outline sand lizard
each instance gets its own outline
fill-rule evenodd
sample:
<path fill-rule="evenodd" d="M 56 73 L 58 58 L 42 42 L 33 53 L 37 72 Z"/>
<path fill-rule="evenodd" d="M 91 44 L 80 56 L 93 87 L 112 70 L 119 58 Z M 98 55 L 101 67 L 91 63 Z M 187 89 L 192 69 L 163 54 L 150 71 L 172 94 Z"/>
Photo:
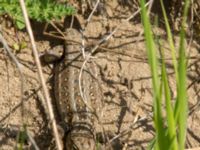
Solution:
<path fill-rule="evenodd" d="M 81 35 L 77 30 L 69 27 L 66 31 L 66 35 L 67 39 L 65 43 L 65 48 L 64 57 L 60 62 L 55 65 L 55 89 L 56 105 L 62 120 L 68 125 L 69 125 L 70 129 L 66 137 L 66 141 L 64 141 L 64 147 L 68 150 L 95 150 L 96 145 L 95 140 L 94 133 L 94 129 L 92 120 L 92 116 L 93 116 L 83 102 L 82 99 L 79 88 L 79 75 L 80 71 L 83 61 L 83 57 L 80 51 L 80 45 Z M 82 82 L 83 86 L 82 90 L 84 94 L 85 99 L 87 100 L 87 104 L 91 105 L 91 93 L 90 91 L 92 86 L 90 74 L 87 70 L 84 70 L 82 76 Z"/>

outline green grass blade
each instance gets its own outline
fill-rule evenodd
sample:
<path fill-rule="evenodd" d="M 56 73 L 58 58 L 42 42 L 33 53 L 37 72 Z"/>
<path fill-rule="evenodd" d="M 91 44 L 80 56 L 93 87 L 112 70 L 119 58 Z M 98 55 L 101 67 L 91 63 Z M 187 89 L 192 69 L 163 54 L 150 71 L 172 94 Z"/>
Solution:
<path fill-rule="evenodd" d="M 173 65 L 174 67 L 175 74 L 177 85 L 179 84 L 178 81 L 178 70 L 176 56 L 176 52 L 174 44 L 172 35 L 168 19 L 166 13 L 163 2 L 163 0 L 160 0 L 162 11 L 164 18 L 165 25 L 167 34 L 167 37 L 169 44 L 171 52 Z"/>
<path fill-rule="evenodd" d="M 145 38 L 147 51 L 148 59 L 150 66 L 152 76 L 152 80 L 154 97 L 154 103 L 153 101 L 154 109 L 154 122 L 156 133 L 156 145 L 154 145 L 160 149 L 165 150 L 166 148 L 166 144 L 164 131 L 162 118 L 161 105 L 161 101 L 160 86 L 158 72 L 158 64 L 156 56 L 156 49 L 151 29 L 150 21 L 147 14 L 147 11 L 144 5 L 145 5 L 145 1 L 143 0 L 141 0 L 142 16 L 142 22 L 143 22 Z"/>
<path fill-rule="evenodd" d="M 179 77 L 180 85 L 178 89 L 177 102 L 178 100 L 178 110 L 177 114 L 179 129 L 179 138 L 180 150 L 184 150 L 184 146 L 186 134 L 186 130 L 187 126 L 186 124 L 187 120 L 188 106 L 187 102 L 186 85 L 186 63 L 184 47 L 181 46 L 180 51 L 180 56 L 179 65 L 180 63 L 179 70 Z M 182 42 L 184 41 L 181 41 L 182 45 L 185 45 Z M 182 37 L 185 35 L 183 34 L 180 36 Z"/>
<path fill-rule="evenodd" d="M 178 97 L 177 101 L 178 105 L 178 110 L 179 110 L 177 114 L 179 131 L 179 136 L 178 134 L 179 140 L 179 148 L 180 150 L 184 150 L 185 146 L 186 133 L 187 129 L 187 119 L 188 109 L 187 96 L 186 79 L 187 79 L 186 72 L 187 66 L 187 62 L 185 54 L 185 40 L 184 42 L 185 36 L 185 28 L 188 11 L 189 5 L 189 0 L 185 0 L 185 5 L 184 9 L 182 25 L 180 37 L 182 39 L 180 39 L 179 58 L 179 83 L 178 93 L 177 97 Z"/>
<path fill-rule="evenodd" d="M 169 145 L 168 144 L 168 149 L 174 150 L 178 150 L 178 144 L 176 132 L 176 124 L 175 122 L 173 108 L 171 102 L 171 98 L 170 89 L 169 87 L 167 74 L 166 69 L 164 57 L 164 53 L 162 48 L 161 46 L 161 50 L 162 66 L 162 81 L 164 85 L 165 101 L 167 117 L 167 124 L 168 130 L 166 131 L 167 133 Z"/>
<path fill-rule="evenodd" d="M 165 25 L 167 30 L 168 39 L 170 46 L 170 47 L 172 54 L 173 63 L 175 71 L 176 80 L 177 84 L 177 101 L 176 101 L 174 113 L 176 125 L 177 123 L 179 128 L 178 127 L 179 132 L 178 136 L 179 142 L 179 149 L 182 150 L 184 149 L 184 146 L 186 134 L 186 130 L 187 126 L 186 127 L 187 115 L 187 109 L 188 109 L 186 89 L 186 66 L 185 47 L 184 42 L 185 36 L 184 27 L 185 27 L 189 4 L 189 1 L 187 0 L 185 2 L 184 12 L 183 16 L 182 27 L 180 35 L 179 57 L 178 67 L 177 69 L 176 63 L 176 59 L 175 50 L 173 42 L 172 36 L 166 14 L 163 3 L 163 0 L 159 0 L 161 1 L 161 5 L 165 21 Z M 168 134 L 170 134 L 170 129 L 169 127 Z"/>
<path fill-rule="evenodd" d="M 149 143 L 147 147 L 147 150 L 153 150 L 154 147 L 156 142 L 156 138 L 154 136 L 153 138 Z"/>

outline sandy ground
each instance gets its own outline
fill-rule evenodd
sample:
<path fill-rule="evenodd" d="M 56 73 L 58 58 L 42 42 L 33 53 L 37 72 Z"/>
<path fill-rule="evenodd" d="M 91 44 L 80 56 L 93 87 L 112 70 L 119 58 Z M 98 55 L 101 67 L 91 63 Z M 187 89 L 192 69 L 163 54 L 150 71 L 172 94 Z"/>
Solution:
<path fill-rule="evenodd" d="M 136 7 L 121 6 L 118 2 L 108 1 L 105 6 L 105 13 L 93 16 L 91 20 L 85 29 L 86 45 L 89 50 L 117 26 L 119 27 L 115 34 L 99 48 L 97 52 L 91 60 L 95 63 L 97 74 L 97 81 L 101 90 L 100 97 L 96 99 L 102 104 L 102 107 L 93 105 L 94 108 L 99 108 L 102 113 L 101 120 L 102 125 L 96 124 L 97 131 L 100 136 L 103 127 L 107 138 L 111 143 L 113 150 L 127 149 L 128 150 L 145 149 L 155 134 L 152 119 L 152 95 L 151 76 L 147 59 L 142 26 L 140 22 L 139 13 L 135 18 L 128 22 L 122 21 L 128 17 L 135 11 Z M 0 131 L 0 150 L 6 150 L 13 149 L 16 145 L 18 135 L 20 126 L 25 122 L 28 130 L 40 149 L 54 149 L 54 141 L 52 137 L 50 125 L 44 104 L 40 96 L 40 86 L 36 68 L 32 54 L 29 39 L 26 32 L 22 31 L 15 32 L 13 26 L 9 27 L 5 24 L 8 20 L 4 19 L 1 24 L 1 32 L 11 48 L 17 43 L 24 42 L 28 45 L 19 51 L 14 50 L 12 51 L 22 66 L 24 85 L 24 101 L 23 106 L 21 100 L 21 81 L 19 72 L 16 66 L 10 59 L 1 45 L 0 50 Z M 187 140 L 186 144 L 187 148 L 200 147 L 200 127 L 199 123 L 200 119 L 199 102 L 199 76 L 200 72 L 199 67 L 198 52 L 199 46 L 196 41 L 192 41 L 190 48 L 187 51 L 189 55 L 188 72 L 188 98 L 190 111 L 188 119 L 188 127 Z M 170 80 L 169 82 L 173 99 L 176 97 L 176 86 L 173 69 L 171 63 L 170 51 L 166 39 L 166 35 L 163 29 L 156 27 L 154 32 L 160 39 L 165 50 L 167 67 Z M 44 29 L 42 24 L 38 29 L 38 23 L 33 23 L 34 32 L 35 34 L 37 47 L 40 52 L 50 49 L 62 43 L 58 39 L 44 35 L 40 32 Z M 50 92 L 53 93 L 52 86 L 52 66 L 44 66 L 43 69 L 45 78 Z M 78 13 L 77 17 L 82 27 L 86 18 L 82 15 Z M 33 149 L 31 143 L 27 139 L 24 149 Z M 174 35 L 174 40 L 178 48 L 178 37 Z M 106 142 L 99 137 L 100 144 Z"/>

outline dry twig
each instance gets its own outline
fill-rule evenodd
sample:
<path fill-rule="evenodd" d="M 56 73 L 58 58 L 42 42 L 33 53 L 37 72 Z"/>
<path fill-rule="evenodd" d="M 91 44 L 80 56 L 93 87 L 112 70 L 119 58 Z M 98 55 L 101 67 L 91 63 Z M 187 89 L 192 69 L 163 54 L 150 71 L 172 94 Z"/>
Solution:
<path fill-rule="evenodd" d="M 58 130 L 56 122 L 53 111 L 53 108 L 50 99 L 47 87 L 44 79 L 42 70 L 41 65 L 39 58 L 39 57 L 36 46 L 33 34 L 28 17 L 27 11 L 25 5 L 24 0 L 20 0 L 20 3 L 22 11 L 25 21 L 26 26 L 31 42 L 33 53 L 35 60 L 38 71 L 39 78 L 41 83 L 44 94 L 44 96 L 46 100 L 49 114 L 50 120 L 52 124 L 53 131 L 56 143 L 58 150 L 60 150 L 62 149 L 61 142 L 59 138 Z"/>
<path fill-rule="evenodd" d="M 22 108 L 21 106 L 22 110 L 21 108 L 22 120 L 22 127 L 24 124 L 24 119 L 23 121 L 24 116 L 23 118 L 24 114 L 24 108 L 23 110 L 24 102 L 23 104 L 24 100 L 24 78 L 22 70 L 22 66 L 18 61 L 17 59 L 11 51 L 11 50 L 6 41 L 0 32 L 0 40 L 4 47 L 4 49 L 8 54 L 11 59 L 15 64 L 18 69 L 20 77 L 21 83 L 21 89 L 20 87 L 21 91 L 21 95 L 20 93 L 21 100 L 21 104 Z"/>
<path fill-rule="evenodd" d="M 114 33 L 118 30 L 121 25 L 121 24 L 119 25 L 107 36 L 99 41 L 96 45 L 86 57 L 85 55 L 85 59 L 82 65 L 79 76 L 79 87 L 82 99 L 86 106 L 91 110 L 92 110 L 87 103 L 87 102 L 84 97 L 83 94 L 82 89 L 81 80 L 82 72 L 85 67 L 85 66 L 90 59 L 92 58 L 92 54 L 100 47 L 100 45 L 110 39 Z M 125 20 L 123 21 L 125 22 L 129 21 L 137 15 L 141 10 L 142 9 L 138 9 L 136 12 Z M 99 1 L 98 0 L 95 6 L 97 7 L 94 8 L 88 19 L 89 22 L 90 19 L 89 18 L 91 18 L 93 13 L 94 13 L 95 9 L 97 8 L 98 4 Z M 153 2 L 153 0 L 151 0 L 144 6 L 147 6 Z M 84 43 L 83 41 L 82 43 Z M 83 49 L 82 51 L 84 51 Z"/>
<path fill-rule="evenodd" d="M 27 130 L 26 129 L 26 133 L 29 139 L 33 146 L 35 150 L 40 150 L 36 142 L 29 131 Z"/>

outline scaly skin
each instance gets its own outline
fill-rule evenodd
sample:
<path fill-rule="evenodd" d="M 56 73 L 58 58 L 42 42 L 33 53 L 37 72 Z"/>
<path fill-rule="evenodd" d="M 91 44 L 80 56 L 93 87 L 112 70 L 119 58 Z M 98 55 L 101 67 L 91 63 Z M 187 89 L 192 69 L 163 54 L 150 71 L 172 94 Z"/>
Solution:
<path fill-rule="evenodd" d="M 66 38 L 67 36 L 65 56 L 63 60 L 55 66 L 55 95 L 57 104 L 56 105 L 62 120 L 68 125 L 69 125 L 70 129 L 66 137 L 66 141 L 63 142 L 67 150 L 94 150 L 96 149 L 92 117 L 93 116 L 84 103 L 81 96 L 79 88 L 79 75 L 80 71 L 83 61 L 82 55 L 80 52 L 81 47 L 80 47 L 81 37 L 80 33 L 76 30 L 72 28 L 66 30 Z M 87 104 L 91 106 L 92 95 L 91 97 L 92 82 L 90 72 L 84 69 L 82 76 L 82 90 L 84 94 L 85 100 L 87 100 Z M 71 41 L 76 41 L 74 42 Z"/>

